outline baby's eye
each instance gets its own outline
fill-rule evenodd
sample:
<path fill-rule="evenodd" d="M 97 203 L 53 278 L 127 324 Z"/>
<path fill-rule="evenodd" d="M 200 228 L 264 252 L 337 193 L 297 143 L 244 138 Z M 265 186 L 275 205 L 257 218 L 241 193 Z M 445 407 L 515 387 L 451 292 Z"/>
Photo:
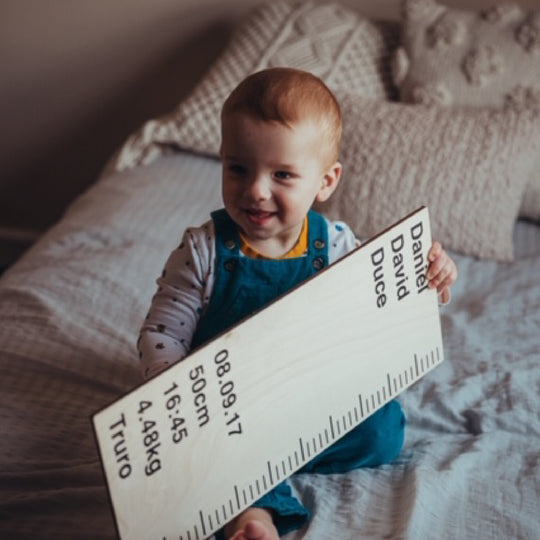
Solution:
<path fill-rule="evenodd" d="M 233 174 L 236 175 L 242 175 L 246 173 L 246 167 L 243 166 L 239 164 L 232 164 L 228 166 L 228 171 Z"/>
<path fill-rule="evenodd" d="M 279 180 L 287 180 L 291 178 L 292 178 L 293 175 L 290 173 L 286 171 L 277 171 L 274 173 L 274 177 Z"/>

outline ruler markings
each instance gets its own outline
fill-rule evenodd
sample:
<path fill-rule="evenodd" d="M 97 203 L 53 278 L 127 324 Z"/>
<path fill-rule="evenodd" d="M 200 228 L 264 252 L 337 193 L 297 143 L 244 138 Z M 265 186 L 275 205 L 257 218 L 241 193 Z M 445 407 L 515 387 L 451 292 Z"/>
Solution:
<path fill-rule="evenodd" d="M 319 432 L 319 440 L 320 448 L 322 448 L 324 446 L 322 434 L 323 433 Z"/>
<path fill-rule="evenodd" d="M 278 465 L 273 466 L 275 467 L 276 477 L 276 481 L 279 482 L 281 478 L 279 471 Z"/>
<path fill-rule="evenodd" d="M 302 438 L 299 438 L 299 444 L 300 448 L 301 458 L 302 463 L 305 462 L 305 455 Z"/>
<path fill-rule="evenodd" d="M 267 463 L 269 477 L 270 483 L 270 485 L 273 485 L 274 483 L 271 466 L 271 464 L 269 460 Z"/>
<path fill-rule="evenodd" d="M 331 434 L 331 439 L 332 441 L 335 440 L 335 434 L 333 424 L 333 419 L 331 415 L 329 418 L 329 419 Z"/>
<path fill-rule="evenodd" d="M 202 511 L 199 512 L 200 517 L 203 534 L 206 536 L 206 529 L 204 521 L 204 519 Z"/>
<path fill-rule="evenodd" d="M 238 486 L 235 485 L 234 488 L 235 493 L 236 497 L 237 508 L 238 510 L 241 509 L 240 498 Z"/>
<path fill-rule="evenodd" d="M 363 405 L 362 396 L 360 393 L 358 396 L 360 411 L 360 417 L 363 418 L 364 418 L 364 414 Z"/>

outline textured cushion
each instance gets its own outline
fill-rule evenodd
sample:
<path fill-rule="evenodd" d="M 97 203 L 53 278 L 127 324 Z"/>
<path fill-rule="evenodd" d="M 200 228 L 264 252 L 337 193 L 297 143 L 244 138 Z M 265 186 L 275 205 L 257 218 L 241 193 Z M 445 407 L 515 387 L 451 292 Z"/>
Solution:
<path fill-rule="evenodd" d="M 513 258 L 512 233 L 523 191 L 535 157 L 540 151 L 540 117 L 530 111 L 518 112 L 510 110 L 429 108 L 424 106 L 367 100 L 342 92 L 338 92 L 344 118 L 344 143 L 342 149 L 343 177 L 334 195 L 318 208 L 330 217 L 344 219 L 361 238 L 370 237 L 421 205 L 429 206 L 434 239 L 440 240 L 445 247 L 471 256 L 507 261 Z"/>
<path fill-rule="evenodd" d="M 504 3 L 477 12 L 450 8 L 431 0 L 403 0 L 403 11 L 402 47 L 397 49 L 394 59 L 394 79 L 399 88 L 401 101 L 431 105 L 455 105 L 503 107 L 516 109 L 531 108 L 540 109 L 540 9 L 533 12 L 527 12 L 516 4 Z M 540 155 L 535 169 L 531 176 L 519 215 L 540 220 Z"/>
<path fill-rule="evenodd" d="M 190 96 L 169 115 L 148 122 L 128 140 L 112 163 L 113 169 L 120 170 L 147 163 L 172 148 L 181 148 L 216 156 L 220 141 L 220 112 L 223 102 L 235 86 L 250 73 L 272 66 L 288 66 L 310 71 L 323 79 L 332 89 L 351 88 L 360 95 L 380 99 L 396 98 L 395 91 L 391 81 L 391 53 L 398 36 L 395 25 L 387 23 L 376 24 L 343 6 L 336 3 L 323 3 L 311 1 L 280 1 L 265 4 L 254 12 L 236 32 L 230 44 Z"/>

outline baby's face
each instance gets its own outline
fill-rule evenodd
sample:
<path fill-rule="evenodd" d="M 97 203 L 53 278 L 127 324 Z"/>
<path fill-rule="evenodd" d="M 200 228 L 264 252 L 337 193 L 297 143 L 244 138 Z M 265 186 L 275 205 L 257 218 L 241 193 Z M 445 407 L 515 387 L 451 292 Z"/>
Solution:
<path fill-rule="evenodd" d="M 303 220 L 315 199 L 325 200 L 335 188 L 329 175 L 334 174 L 335 164 L 326 170 L 327 153 L 316 125 L 309 121 L 297 123 L 290 127 L 274 122 L 259 121 L 244 113 L 234 113 L 224 119 L 221 154 L 223 166 L 223 181 L 222 186 L 224 203 L 229 215 L 241 229 L 252 246 L 267 256 L 278 257 L 293 247 L 301 231 Z"/>

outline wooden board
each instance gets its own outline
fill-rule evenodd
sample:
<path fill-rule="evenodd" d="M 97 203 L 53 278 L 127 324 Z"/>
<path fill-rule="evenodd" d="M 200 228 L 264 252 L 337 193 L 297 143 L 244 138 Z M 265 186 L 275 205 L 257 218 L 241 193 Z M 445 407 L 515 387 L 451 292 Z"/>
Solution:
<path fill-rule="evenodd" d="M 206 538 L 264 494 L 421 377 L 444 359 L 436 291 L 428 289 L 425 275 L 431 238 L 427 208 L 421 208 L 333 265 L 198 350 L 179 363 L 92 416 L 93 422 L 120 538 L 193 540 Z"/>

